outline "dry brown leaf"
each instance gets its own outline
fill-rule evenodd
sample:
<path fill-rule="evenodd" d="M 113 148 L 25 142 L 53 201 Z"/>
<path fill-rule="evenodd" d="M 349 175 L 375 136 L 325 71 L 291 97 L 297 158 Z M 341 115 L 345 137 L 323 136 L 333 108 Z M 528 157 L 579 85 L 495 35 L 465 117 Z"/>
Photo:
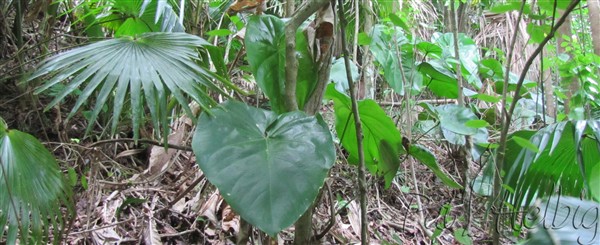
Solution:
<path fill-rule="evenodd" d="M 354 201 L 352 201 L 348 206 L 348 219 L 354 233 L 354 234 L 359 235 L 361 234 L 361 226 L 360 219 L 361 211 L 359 205 Z"/>
<path fill-rule="evenodd" d="M 145 149 L 129 149 L 131 150 L 126 150 L 119 153 L 115 158 L 116 159 L 122 158 L 124 157 L 136 155 L 145 151 Z"/>
<path fill-rule="evenodd" d="M 239 216 L 236 215 L 229 205 L 228 205 L 223 209 L 222 218 L 223 216 L 221 228 L 225 231 L 230 231 L 228 230 L 232 229 L 234 234 L 236 234 L 239 232 L 240 224 Z"/>
<path fill-rule="evenodd" d="M 218 224 L 217 215 L 217 213 L 221 204 L 223 199 L 222 198 L 219 194 L 218 192 L 214 192 L 207 201 L 203 204 L 198 213 L 202 216 L 206 217 L 207 218 L 214 224 Z"/>
<path fill-rule="evenodd" d="M 93 243 L 97 245 L 110 244 L 119 244 L 122 239 L 118 234 L 113 228 L 106 228 L 102 229 L 96 230 L 92 232 L 92 239 Z"/>
<path fill-rule="evenodd" d="M 150 217 L 147 217 L 144 223 L 145 223 L 145 228 L 143 233 L 144 243 L 147 245 L 155 245 L 162 244 L 162 242 L 156 226 L 156 223 L 151 215 Z"/>
<path fill-rule="evenodd" d="M 167 150 L 162 146 L 152 146 L 149 159 L 149 164 L 148 169 L 144 172 L 148 176 L 155 176 L 165 172 L 171 165 L 171 164 L 175 158 L 178 151 L 171 148 Z M 175 145 L 186 145 L 187 135 L 190 130 L 192 126 L 192 121 L 187 115 L 183 115 L 175 121 L 172 125 L 172 133 L 168 137 L 168 143 Z M 190 106 L 194 112 L 198 110 L 191 103 Z"/>

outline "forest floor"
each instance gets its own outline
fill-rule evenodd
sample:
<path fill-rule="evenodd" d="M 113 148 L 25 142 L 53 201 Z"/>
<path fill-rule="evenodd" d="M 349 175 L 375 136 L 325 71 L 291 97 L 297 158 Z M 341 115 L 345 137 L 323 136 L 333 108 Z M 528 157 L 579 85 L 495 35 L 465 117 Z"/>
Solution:
<path fill-rule="evenodd" d="M 32 103 L 29 94 L 22 94 L 15 84 L 6 83 L 0 93 L 0 116 L 6 120 L 10 127 L 30 133 L 39 138 L 56 157 L 61 168 L 74 186 L 74 200 L 77 210 L 66 236 L 66 244 L 102 244 L 117 242 L 124 244 L 154 244 L 159 241 L 165 244 L 233 244 L 240 227 L 239 217 L 223 199 L 216 188 L 208 182 L 196 163 L 194 153 L 188 150 L 167 149 L 142 140 L 137 144 L 131 141 L 131 133 L 125 128 L 111 140 L 98 140 L 106 137 L 106 129 L 96 125 L 88 136 L 83 135 L 88 122 L 82 117 L 76 117 L 65 123 L 72 101 L 68 101 L 48 111 L 43 112 L 44 96 L 40 97 L 41 102 Z M 397 176 L 389 188 L 385 189 L 383 181 L 368 175 L 368 210 L 370 242 L 374 244 L 430 244 L 432 235 L 439 244 L 458 244 L 467 223 L 467 212 L 471 211 L 469 235 L 474 244 L 486 244 L 489 240 L 486 223 L 491 217 L 485 207 L 486 199 L 473 194 L 472 205 L 463 202 L 463 192 L 446 186 L 423 164 L 403 159 Z M 358 202 L 356 167 L 339 160 L 331 170 L 313 217 L 315 234 L 322 236 L 320 242 L 324 244 L 352 244 L 360 242 L 360 206 Z M 419 141 L 436 155 L 441 167 L 461 184 L 463 167 L 446 144 L 424 137 Z M 169 143 L 183 146 L 190 145 L 191 133 L 194 129 L 188 117 L 182 116 L 171 125 L 172 133 L 169 137 Z M 293 239 L 293 227 L 280 233 L 270 244 L 290 244 Z M 265 240 L 264 235 L 254 229 L 252 240 L 256 245 Z M 473 177 L 481 167 L 475 163 L 471 167 Z M 141 134 L 143 138 L 151 138 L 151 128 Z M 345 156 L 338 148 L 338 156 Z"/>

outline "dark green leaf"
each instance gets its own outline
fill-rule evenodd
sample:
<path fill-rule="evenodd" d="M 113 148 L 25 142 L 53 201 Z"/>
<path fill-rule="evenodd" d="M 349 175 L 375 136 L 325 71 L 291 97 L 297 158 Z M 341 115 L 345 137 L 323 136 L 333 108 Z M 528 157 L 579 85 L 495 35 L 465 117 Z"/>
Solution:
<path fill-rule="evenodd" d="M 278 115 L 273 112 L 251 107 L 239 102 L 229 101 L 220 108 L 210 110 L 214 116 L 202 113 L 193 139 L 192 146 L 200 167 L 210 182 L 218 188 L 225 199 L 242 218 L 272 236 L 291 225 L 311 206 L 324 182 L 329 169 L 335 161 L 335 151 L 331 133 L 322 119 L 308 116 L 298 111 Z"/>
<path fill-rule="evenodd" d="M 285 89 L 285 62 L 284 25 L 283 21 L 274 16 L 266 15 L 255 15 L 250 17 L 247 27 L 245 41 L 248 59 L 257 83 L 270 100 L 271 106 L 275 112 L 280 113 L 285 111 L 284 99 Z M 304 104 L 312 92 L 316 83 L 316 69 L 311 56 L 308 46 L 308 41 L 302 32 L 298 31 L 296 37 L 296 44 L 298 64 L 297 91 L 298 108 L 303 108 Z"/>

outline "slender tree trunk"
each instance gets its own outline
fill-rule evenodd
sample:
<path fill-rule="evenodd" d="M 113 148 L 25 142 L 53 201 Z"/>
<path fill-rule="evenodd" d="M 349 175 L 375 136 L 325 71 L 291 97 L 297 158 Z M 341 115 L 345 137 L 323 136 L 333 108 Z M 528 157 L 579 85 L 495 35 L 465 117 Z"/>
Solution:
<path fill-rule="evenodd" d="M 600 23 L 600 9 L 600 0 L 588 0 L 588 10 L 590 23 L 597 23 L 595 24 L 591 24 L 591 29 L 592 39 L 594 50 L 595 55 L 600 55 Z"/>

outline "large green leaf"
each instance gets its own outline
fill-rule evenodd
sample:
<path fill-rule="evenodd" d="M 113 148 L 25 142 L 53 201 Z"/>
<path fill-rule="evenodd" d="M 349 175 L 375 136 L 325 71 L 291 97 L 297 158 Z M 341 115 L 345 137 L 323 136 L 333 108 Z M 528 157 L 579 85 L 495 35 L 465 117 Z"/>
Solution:
<path fill-rule="evenodd" d="M 31 240 L 38 244 L 45 244 L 49 238 L 49 231 L 53 230 L 54 241 L 59 241 L 66 221 L 73 212 L 73 205 L 70 201 L 71 193 L 68 185 L 62 175 L 54 157 L 37 139 L 30 135 L 19 131 L 7 129 L 4 122 L 0 117 L 0 241 L 4 240 L 5 230 L 7 235 L 5 242 L 9 244 L 16 244 L 16 239 L 20 235 L 20 242 L 24 244 Z M 68 207 L 64 212 L 60 209 L 64 206 Z"/>
<path fill-rule="evenodd" d="M 330 168 L 335 160 L 335 150 L 331 134 L 322 118 L 310 117 L 299 111 L 278 115 L 273 112 L 251 107 L 239 102 L 227 101 L 222 108 L 212 109 L 213 116 L 206 113 L 202 114 L 192 142 L 192 146 L 200 167 L 210 182 L 218 188 L 225 199 L 242 218 L 272 236 L 291 225 L 309 208 L 316 197 Z"/>
<path fill-rule="evenodd" d="M 248 21 L 245 39 L 248 61 L 259 86 L 270 100 L 271 106 L 276 113 L 281 113 L 285 111 L 285 72 L 286 68 L 285 51 L 285 43 L 284 22 L 280 19 L 274 16 L 266 15 L 253 15 Z M 296 90 L 298 104 L 299 108 L 303 108 L 305 103 L 312 93 L 316 84 L 316 68 L 309 50 L 308 41 L 304 34 L 300 30 L 296 34 L 296 56 L 298 60 L 298 70 Z"/>
<path fill-rule="evenodd" d="M 529 140 L 532 145 L 537 148 L 537 152 L 528 147 L 524 147 L 514 140 L 508 140 L 504 170 L 507 174 L 504 179 L 504 183 L 515 191 L 505 197 L 514 207 L 529 206 L 535 197 L 546 197 L 554 194 L 558 187 L 562 195 L 579 196 L 584 194 L 587 199 L 591 199 L 594 191 L 598 187 L 590 186 L 588 180 L 593 179 L 592 175 L 600 162 L 600 142 L 598 138 L 600 130 L 598 121 L 569 121 L 550 125 L 537 132 L 525 131 L 517 131 L 511 136 Z"/>
<path fill-rule="evenodd" d="M 191 99 L 205 109 L 214 104 L 214 100 L 208 95 L 206 88 L 216 91 L 222 92 L 211 80 L 216 79 L 226 83 L 227 81 L 217 76 L 207 69 L 196 63 L 198 55 L 197 49 L 209 45 L 206 41 L 196 36 L 183 33 L 146 33 L 135 39 L 130 37 L 101 41 L 57 55 L 43 62 L 29 79 L 29 81 L 48 75 L 43 85 L 37 89 L 36 93 L 42 92 L 66 80 L 66 82 L 52 102 L 47 105 L 46 110 L 53 107 L 74 91 L 81 88 L 81 93 L 68 116 L 70 118 L 86 103 L 94 103 L 90 121 L 94 122 L 105 105 L 112 102 L 112 133 L 114 134 L 120 119 L 121 113 L 126 101 L 130 100 L 131 115 L 134 137 L 138 137 L 139 128 L 145 115 L 143 107 L 144 101 L 150 113 L 150 117 L 156 129 L 162 128 L 166 136 L 168 128 L 168 117 L 171 113 L 167 105 L 171 95 L 191 117 L 192 113 L 188 105 Z M 95 123 L 89 123 L 88 132 Z"/>
<path fill-rule="evenodd" d="M 400 133 L 393 122 L 376 102 L 372 100 L 363 100 L 358 102 L 358 108 L 363 131 L 363 142 L 365 165 L 370 172 L 379 176 L 383 176 L 386 182 L 386 188 L 390 185 L 392 180 L 396 175 L 399 165 L 398 156 L 402 153 Z M 358 149 L 354 118 L 352 114 L 351 99 L 346 95 L 341 93 L 335 89 L 334 84 L 329 84 L 325 94 L 326 99 L 333 100 L 336 118 L 336 132 L 341 141 L 342 145 L 349 153 L 348 161 L 352 164 L 358 164 Z"/>

